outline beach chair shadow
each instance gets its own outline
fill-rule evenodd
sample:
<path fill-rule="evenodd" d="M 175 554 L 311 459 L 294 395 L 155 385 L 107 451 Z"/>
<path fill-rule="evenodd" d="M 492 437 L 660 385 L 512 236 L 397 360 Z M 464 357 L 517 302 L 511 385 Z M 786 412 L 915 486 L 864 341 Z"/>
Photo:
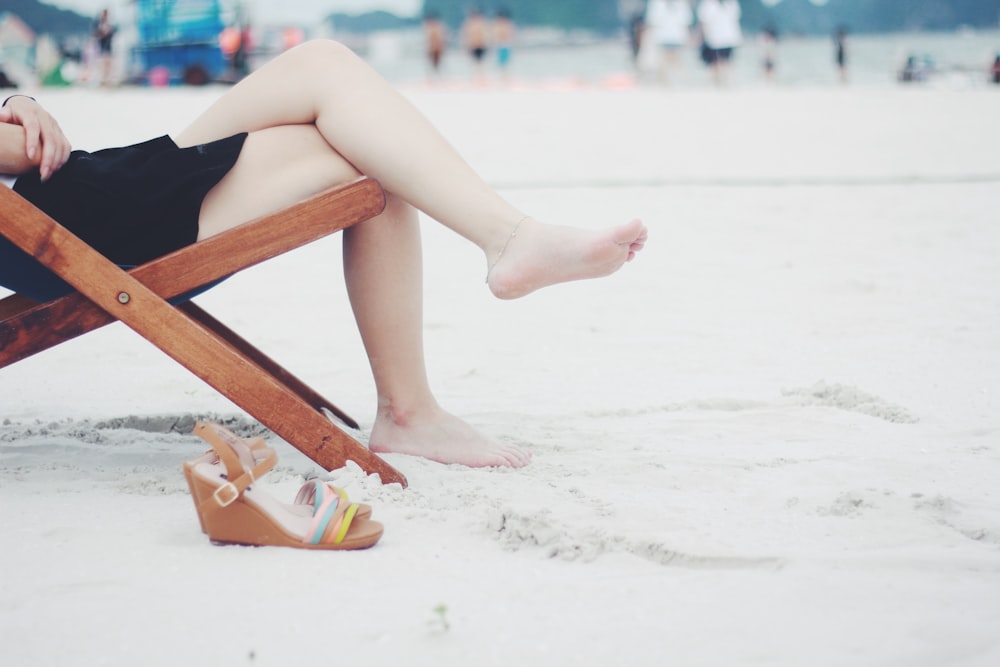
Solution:
<path fill-rule="evenodd" d="M 42 303 L 16 293 L 0 300 L 0 369 L 115 321 L 121 321 L 328 471 L 352 460 L 368 473 L 378 473 L 383 483 L 407 484 L 405 477 L 328 418 L 327 410 L 351 428 L 358 428 L 356 421 L 190 300 L 190 296 L 237 272 L 380 214 L 386 205 L 384 192 L 375 180 L 364 178 L 329 190 L 297 204 L 133 268 L 120 268 L 9 188 L 0 187 L 0 234 L 77 291 Z M 0 262 L 14 261 L 13 254 L 28 260 L 8 243 L 0 247 Z"/>

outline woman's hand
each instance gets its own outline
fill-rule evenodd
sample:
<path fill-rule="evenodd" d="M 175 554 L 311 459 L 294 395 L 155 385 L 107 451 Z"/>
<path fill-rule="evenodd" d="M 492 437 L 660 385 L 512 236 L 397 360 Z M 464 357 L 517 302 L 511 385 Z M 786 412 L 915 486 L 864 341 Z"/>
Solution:
<path fill-rule="evenodd" d="M 55 119 L 35 101 L 29 97 L 17 95 L 8 99 L 5 105 L 0 111 L 0 122 L 20 126 L 24 129 L 25 156 L 30 162 L 38 166 L 42 180 L 46 180 L 67 161 L 72 148 Z"/>

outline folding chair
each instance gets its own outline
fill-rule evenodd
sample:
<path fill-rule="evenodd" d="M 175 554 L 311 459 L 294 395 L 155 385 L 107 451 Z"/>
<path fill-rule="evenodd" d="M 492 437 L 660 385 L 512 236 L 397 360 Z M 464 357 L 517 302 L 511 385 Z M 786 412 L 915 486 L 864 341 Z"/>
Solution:
<path fill-rule="evenodd" d="M 134 268 L 123 270 L 10 189 L 0 186 L 0 234 L 78 291 L 40 304 L 17 293 L 0 300 L 0 369 L 11 364 L 117 320 L 124 323 L 327 470 L 342 467 L 350 458 L 368 473 L 378 473 L 383 483 L 407 484 L 404 476 L 327 418 L 323 411 L 329 411 L 351 428 L 359 428 L 356 421 L 187 298 L 191 294 L 241 270 L 382 213 L 386 198 L 377 181 L 362 178 Z"/>

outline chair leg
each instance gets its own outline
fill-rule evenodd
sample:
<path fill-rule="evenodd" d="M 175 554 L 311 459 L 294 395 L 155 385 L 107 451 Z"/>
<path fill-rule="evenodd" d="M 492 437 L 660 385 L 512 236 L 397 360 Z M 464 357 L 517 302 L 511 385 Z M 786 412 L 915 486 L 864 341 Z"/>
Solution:
<path fill-rule="evenodd" d="M 351 428 L 360 430 L 359 424 L 350 416 L 299 379 L 275 361 L 192 301 L 177 306 L 183 311 L 231 345 L 240 353 L 252 361 L 315 409 L 325 408 Z"/>
<path fill-rule="evenodd" d="M 368 473 L 378 473 L 383 483 L 398 483 L 405 487 L 407 483 L 404 476 L 358 441 L 337 427 L 302 398 L 238 351 L 217 334 L 149 292 L 142 294 L 143 286 L 137 282 L 129 288 L 129 302 L 112 314 L 235 403 L 275 433 L 326 469 L 341 467 L 348 460 L 353 460 Z"/>

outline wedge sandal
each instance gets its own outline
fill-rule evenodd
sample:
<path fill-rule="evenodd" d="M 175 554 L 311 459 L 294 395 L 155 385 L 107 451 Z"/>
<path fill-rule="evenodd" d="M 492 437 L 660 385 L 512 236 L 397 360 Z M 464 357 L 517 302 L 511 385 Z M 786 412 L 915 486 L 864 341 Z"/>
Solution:
<path fill-rule="evenodd" d="M 383 526 L 369 518 L 372 512 L 369 506 L 351 502 L 343 490 L 315 479 L 303 485 L 292 504 L 281 503 L 253 484 L 277 463 L 277 454 L 260 438 L 242 439 L 220 425 L 200 421 L 193 431 L 211 446 L 211 450 L 196 459 L 184 463 L 183 468 L 196 508 L 202 530 L 215 543 L 336 550 L 361 549 L 373 546 L 383 534 Z"/>
<path fill-rule="evenodd" d="M 182 466 L 189 487 L 193 494 L 204 487 L 195 484 L 192 476 L 195 468 L 202 464 L 210 464 L 221 465 L 220 459 L 213 449 L 209 449 L 204 455 Z M 311 490 L 314 484 L 310 481 L 304 484 L 299 491 L 294 504 L 285 504 L 288 511 L 312 517 L 313 492 Z M 268 446 L 263 438 L 259 436 L 241 440 L 250 451 L 254 459 L 254 466 L 264 461 L 266 457 L 274 454 L 273 450 Z M 373 515 L 373 509 L 369 504 L 359 503 L 356 518 L 368 519 Z M 326 483 L 331 492 L 339 494 L 345 502 L 349 502 L 348 496 L 344 490 Z M 196 506 L 206 499 L 194 495 L 194 499 Z M 202 532 L 207 533 L 206 529 L 199 513 L 199 521 L 201 525 Z M 221 469 L 219 474 L 226 474 L 225 469 Z"/>

